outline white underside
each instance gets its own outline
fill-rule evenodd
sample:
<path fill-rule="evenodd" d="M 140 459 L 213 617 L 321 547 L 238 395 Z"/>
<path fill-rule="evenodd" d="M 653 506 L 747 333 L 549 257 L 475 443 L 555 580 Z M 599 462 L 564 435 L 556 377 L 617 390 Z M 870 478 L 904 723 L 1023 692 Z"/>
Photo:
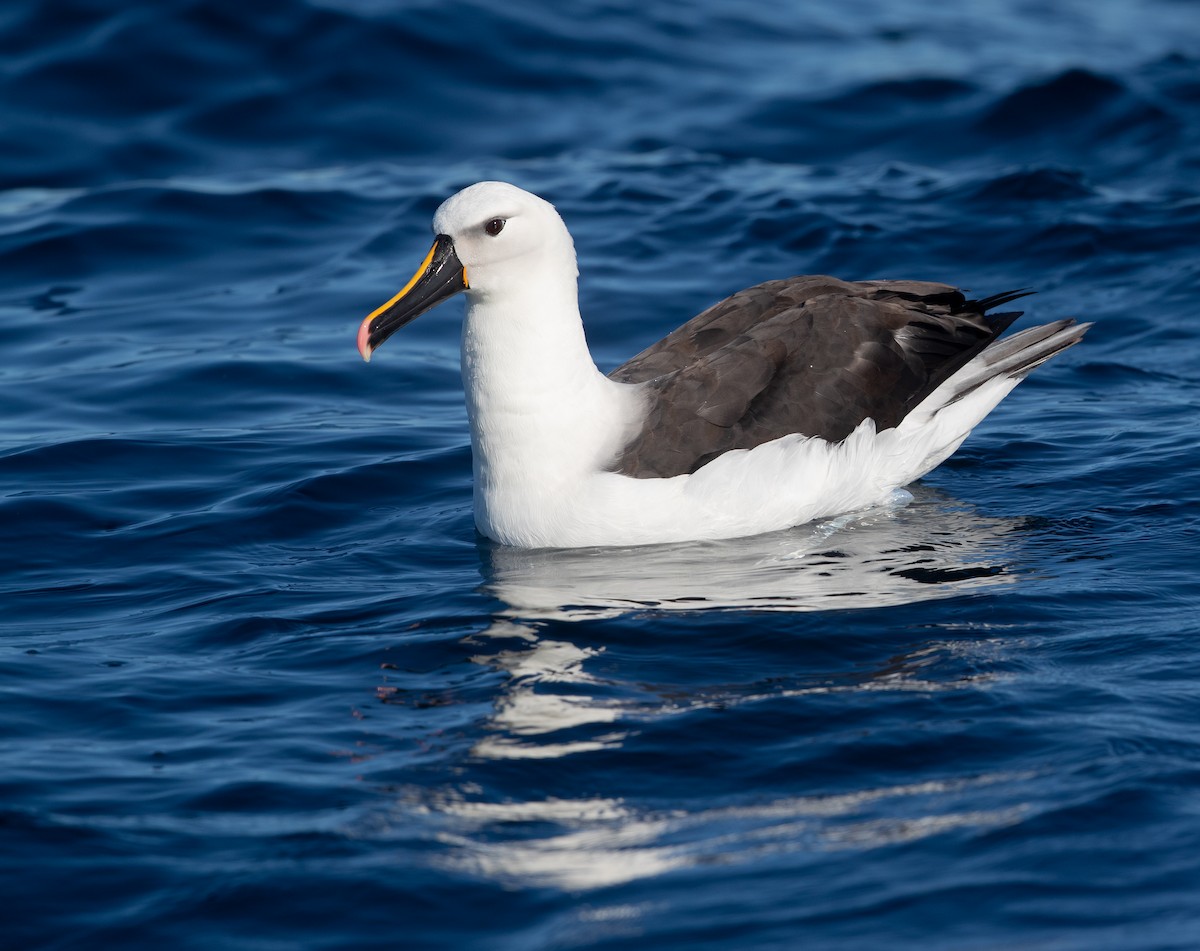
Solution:
<path fill-rule="evenodd" d="M 547 469 L 539 469 L 537 457 L 528 457 L 524 472 L 495 478 L 476 445 L 475 519 L 480 532 L 501 543 L 525 548 L 619 546 L 737 537 L 773 531 L 886 502 L 894 491 L 918 479 L 949 457 L 976 426 L 1020 380 L 1006 377 L 991 380 L 955 402 L 960 381 L 978 370 L 975 360 L 945 382 L 895 428 L 878 433 L 869 419 L 840 444 L 792 434 L 751 449 L 727 452 L 692 474 L 663 479 L 638 479 L 599 470 L 591 459 L 577 470 L 560 459 Z M 620 426 L 612 423 L 589 434 L 594 444 L 612 443 Z"/>

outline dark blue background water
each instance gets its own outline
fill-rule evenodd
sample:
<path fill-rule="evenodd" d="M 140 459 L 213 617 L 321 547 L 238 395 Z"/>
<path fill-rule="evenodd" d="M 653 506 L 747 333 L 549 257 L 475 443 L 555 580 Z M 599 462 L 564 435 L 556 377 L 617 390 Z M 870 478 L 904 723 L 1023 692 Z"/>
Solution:
<path fill-rule="evenodd" d="M 0 11 L 0 870 L 3 948 L 926 949 L 1183 949 L 1200 947 L 1200 432 L 1200 6 L 1183 0 L 728 2 L 432 3 L 25 0 Z M 590 340 L 607 369 L 716 299 L 760 279 L 806 272 L 950 280 L 983 293 L 1032 286 L 1028 320 L 1073 315 L 1098 322 L 1085 344 L 1038 371 L 899 509 L 739 542 L 606 552 L 519 553 L 482 542 L 471 526 L 468 439 L 457 372 L 457 302 L 421 319 L 364 367 L 353 348 L 358 320 L 404 282 L 427 248 L 432 209 L 461 185 L 498 176 L 556 201 L 577 238 Z"/>

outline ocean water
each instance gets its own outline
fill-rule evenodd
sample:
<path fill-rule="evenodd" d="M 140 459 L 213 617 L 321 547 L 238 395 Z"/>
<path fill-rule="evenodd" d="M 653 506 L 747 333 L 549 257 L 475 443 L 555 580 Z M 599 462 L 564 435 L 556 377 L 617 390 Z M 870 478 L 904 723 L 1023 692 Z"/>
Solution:
<path fill-rule="evenodd" d="M 1200 5 L 1182 0 L 719 2 L 444 3 L 13 0 L 0 13 L 0 941 L 3 949 L 793 949 L 1193 949 L 1200 941 Z M 1026 323 L 1069 315 L 1097 322 L 1084 343 L 1037 371 L 902 505 L 754 539 L 609 551 L 525 552 L 493 546 L 472 529 L 468 438 L 458 373 L 458 300 L 406 327 L 365 367 L 353 347 L 358 321 L 405 282 L 428 248 L 430 213 L 455 189 L 481 178 L 506 178 L 556 202 L 577 239 L 585 320 L 598 363 L 607 370 L 715 300 L 759 280 L 803 272 L 947 280 L 983 294 L 1029 286 Z"/>

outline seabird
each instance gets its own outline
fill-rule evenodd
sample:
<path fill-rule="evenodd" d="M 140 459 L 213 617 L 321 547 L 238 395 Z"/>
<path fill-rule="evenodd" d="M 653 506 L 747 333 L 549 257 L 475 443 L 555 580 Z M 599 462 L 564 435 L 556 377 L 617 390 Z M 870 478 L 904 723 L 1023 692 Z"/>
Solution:
<path fill-rule="evenodd" d="M 998 338 L 1021 312 L 988 312 L 1025 294 L 1018 291 L 973 300 L 951 285 L 918 281 L 844 281 L 824 276 L 800 276 L 764 282 L 719 302 L 606 375 L 598 370 L 588 349 L 578 305 L 576 256 L 572 238 L 553 204 L 508 183 L 482 181 L 446 199 L 432 219 L 436 241 L 404 289 L 362 320 L 357 345 L 364 360 L 399 328 L 461 290 L 468 294 L 461 341 L 462 371 L 472 442 L 475 522 L 481 533 L 502 544 L 531 549 L 631 545 L 754 535 L 880 504 L 948 458 L 981 420 L 1035 367 L 1078 342 L 1090 325 L 1063 319 Z"/>

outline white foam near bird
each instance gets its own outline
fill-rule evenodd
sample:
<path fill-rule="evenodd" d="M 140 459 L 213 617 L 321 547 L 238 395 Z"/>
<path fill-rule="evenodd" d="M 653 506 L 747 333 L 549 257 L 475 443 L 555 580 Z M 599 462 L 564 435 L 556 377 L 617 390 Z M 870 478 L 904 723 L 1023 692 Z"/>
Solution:
<path fill-rule="evenodd" d="M 1089 325 L 1062 319 L 1003 338 L 998 336 L 1020 313 L 987 313 L 1022 294 L 1014 291 L 974 302 L 950 285 L 911 281 L 845 282 L 822 276 L 791 277 L 747 288 L 707 310 L 606 376 L 597 369 L 588 348 L 578 304 L 576 255 L 570 233 L 552 204 L 511 184 L 483 181 L 444 201 L 433 219 L 436 242 L 406 287 L 362 321 L 357 341 L 364 360 L 400 327 L 455 293 L 465 291 L 468 300 L 462 331 L 462 371 L 472 442 L 475 522 L 480 532 L 500 543 L 527 548 L 634 545 L 758 534 L 877 505 L 945 460 L 1030 370 L 1080 340 Z"/>

